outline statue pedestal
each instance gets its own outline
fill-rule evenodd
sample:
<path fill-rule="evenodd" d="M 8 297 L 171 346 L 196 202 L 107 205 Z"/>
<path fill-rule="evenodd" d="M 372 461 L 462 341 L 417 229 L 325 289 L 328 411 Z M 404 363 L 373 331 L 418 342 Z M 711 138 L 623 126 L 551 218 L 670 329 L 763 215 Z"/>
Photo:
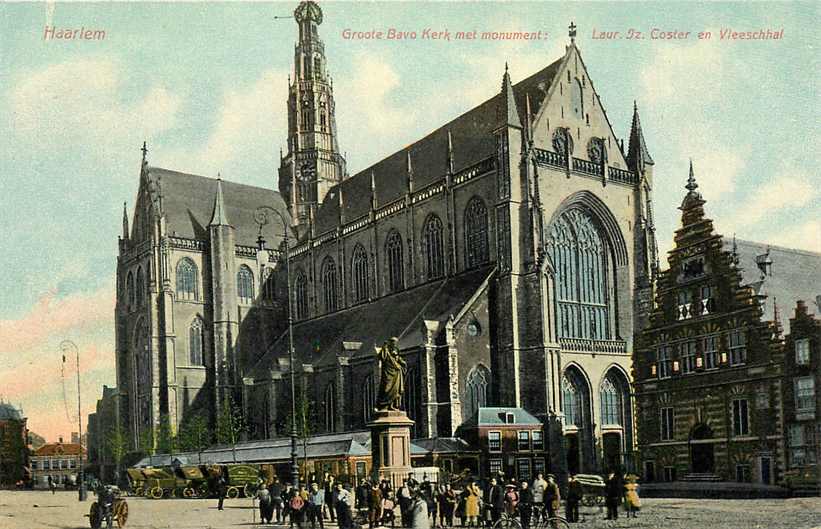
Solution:
<path fill-rule="evenodd" d="M 408 418 L 404 411 L 396 411 L 380 410 L 375 412 L 374 420 L 367 424 L 371 431 L 371 442 L 373 474 L 390 482 L 394 490 L 398 489 L 411 472 L 410 455 L 410 428 L 415 422 Z"/>

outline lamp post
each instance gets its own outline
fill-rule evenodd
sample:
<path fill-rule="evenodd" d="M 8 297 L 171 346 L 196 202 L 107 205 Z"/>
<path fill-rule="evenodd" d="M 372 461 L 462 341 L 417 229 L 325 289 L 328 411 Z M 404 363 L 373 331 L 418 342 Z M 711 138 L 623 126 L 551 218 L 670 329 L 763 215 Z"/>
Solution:
<path fill-rule="evenodd" d="M 76 367 L 78 399 L 78 431 L 80 450 L 77 479 L 78 481 L 78 498 L 81 502 L 86 500 L 87 496 L 87 492 L 85 487 L 84 474 L 83 441 L 82 443 L 82 419 L 81 408 L 80 375 L 79 350 L 76 344 L 69 340 L 65 340 L 60 343 L 60 347 L 62 354 L 63 362 L 66 363 L 66 353 L 74 352 L 76 359 Z"/>
<path fill-rule="evenodd" d="M 295 490 L 299 490 L 299 472 L 297 458 L 297 432 L 296 419 L 297 415 L 296 404 L 295 355 L 293 337 L 293 323 L 291 289 L 288 223 L 283 215 L 277 210 L 269 206 L 261 206 L 256 209 L 254 215 L 255 220 L 259 226 L 259 233 L 257 241 L 259 249 L 263 250 L 265 246 L 265 240 L 262 232 L 263 226 L 269 223 L 269 215 L 274 214 L 281 221 L 283 228 L 284 248 L 286 271 L 286 287 L 288 308 L 287 312 L 290 373 L 291 407 L 292 418 L 290 432 L 291 446 L 290 469 Z"/>

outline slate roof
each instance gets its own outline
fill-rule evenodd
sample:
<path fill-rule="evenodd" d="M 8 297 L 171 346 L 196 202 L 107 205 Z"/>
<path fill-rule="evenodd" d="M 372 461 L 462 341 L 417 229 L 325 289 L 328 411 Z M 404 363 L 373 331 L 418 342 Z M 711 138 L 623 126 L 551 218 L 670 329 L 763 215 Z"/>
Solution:
<path fill-rule="evenodd" d="M 764 307 L 764 319 L 770 321 L 774 320 L 774 304 L 778 307 L 780 324 L 782 324 L 785 335 L 789 333 L 789 319 L 794 313 L 797 300 L 805 300 L 809 313 L 820 314 L 815 304 L 816 296 L 821 295 L 821 254 L 804 250 L 784 248 L 746 240 L 737 240 L 737 253 L 742 274 L 742 282 L 760 288 L 768 295 Z M 769 255 L 772 262 L 771 273 L 760 286 L 756 284 L 761 280 L 761 272 L 756 263 L 756 256 L 765 254 L 769 246 Z M 724 250 L 732 251 L 733 239 L 725 237 L 723 241 Z"/>
<path fill-rule="evenodd" d="M 399 349 L 407 349 L 423 344 L 422 320 L 434 320 L 445 323 L 451 315 L 456 316 L 492 274 L 491 267 L 484 267 L 441 280 L 428 283 L 340 311 L 294 324 L 294 347 L 297 355 L 305 362 L 309 362 L 316 366 L 334 364 L 342 342 L 363 342 L 355 357 L 372 356 L 375 347 L 381 346 L 388 338 L 395 336 L 399 338 Z M 288 335 L 284 332 L 252 369 L 263 377 L 274 364 L 277 358 L 285 355 L 287 351 Z"/>
<path fill-rule="evenodd" d="M 155 167 L 147 167 L 149 180 L 157 182 L 162 198 L 162 207 L 167 219 L 168 234 L 193 239 L 206 240 L 208 236 L 208 225 L 212 217 L 217 189 L 217 179 Z M 279 193 L 269 189 L 221 180 L 225 208 L 222 213 L 227 220 L 236 230 L 235 242 L 239 245 L 256 246 L 259 227 L 254 218 L 254 212 L 258 206 L 270 206 L 279 211 L 290 225 L 290 217 L 285 203 Z M 273 219 L 263 230 L 268 248 L 277 248 L 282 238 L 283 228 L 279 219 Z"/>
<path fill-rule="evenodd" d="M 494 426 L 498 425 L 511 426 L 534 425 L 542 425 L 541 421 L 522 408 L 508 407 L 482 407 L 461 427 L 470 426 Z M 512 413 L 514 417 L 512 422 L 506 422 L 505 418 L 508 413 Z"/>
<path fill-rule="evenodd" d="M 418 190 L 434 182 L 441 180 L 446 170 L 448 149 L 448 131 L 452 136 L 454 172 L 466 168 L 494 154 L 496 146 L 492 132 L 497 128 L 500 120 L 505 120 L 507 115 L 500 107 L 503 101 L 501 89 L 496 95 L 430 133 L 425 137 L 394 153 L 336 185 L 327 194 L 316 215 L 316 233 L 320 234 L 335 228 L 338 224 L 339 213 L 338 190 L 342 189 L 345 219 L 349 221 L 365 215 L 370 211 L 371 185 L 371 173 L 374 173 L 376 190 L 377 206 L 381 207 L 403 196 L 407 190 L 407 154 L 409 150 L 414 178 L 414 189 Z M 513 85 L 513 92 L 521 122 L 526 123 L 526 97 L 530 96 L 531 112 L 535 115 L 544 103 L 549 89 L 562 62 L 563 57 L 527 78 Z"/>
<path fill-rule="evenodd" d="M 479 451 L 473 448 L 464 440 L 458 437 L 437 437 L 433 438 L 426 438 L 414 439 L 413 443 L 420 449 L 422 454 L 426 455 L 437 454 L 464 453 L 478 453 Z"/>

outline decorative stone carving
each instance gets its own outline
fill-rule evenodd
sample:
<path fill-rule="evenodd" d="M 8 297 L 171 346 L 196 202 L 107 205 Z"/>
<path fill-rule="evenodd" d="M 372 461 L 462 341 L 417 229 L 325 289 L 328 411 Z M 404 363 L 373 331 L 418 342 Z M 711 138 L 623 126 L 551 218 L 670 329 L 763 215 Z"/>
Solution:
<path fill-rule="evenodd" d="M 557 128 L 553 134 L 552 143 L 554 151 L 559 154 L 566 154 L 564 153 L 572 154 L 573 150 L 573 140 L 568 128 L 561 128 Z"/>

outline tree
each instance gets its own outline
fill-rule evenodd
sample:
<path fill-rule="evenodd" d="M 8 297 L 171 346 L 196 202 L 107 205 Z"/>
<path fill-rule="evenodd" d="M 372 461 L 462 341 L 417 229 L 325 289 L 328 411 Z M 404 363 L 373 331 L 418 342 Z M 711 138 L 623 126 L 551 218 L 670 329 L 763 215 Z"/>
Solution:
<path fill-rule="evenodd" d="M 129 450 L 130 445 L 128 436 L 122 425 L 116 424 L 108 432 L 104 448 L 108 455 L 115 464 L 115 482 L 119 483 L 121 469 L 120 464 Z"/>
<path fill-rule="evenodd" d="M 157 449 L 162 453 L 173 454 L 178 447 L 177 439 L 174 432 L 174 427 L 171 423 L 169 416 L 163 413 L 160 418 L 160 424 L 158 429 L 157 444 Z"/>
<path fill-rule="evenodd" d="M 242 409 L 238 406 L 230 395 L 226 396 L 216 418 L 216 440 L 218 444 L 234 445 L 245 427 L 243 418 Z"/>
<path fill-rule="evenodd" d="M 314 432 L 316 419 L 315 408 L 312 401 L 309 399 L 307 390 L 303 387 L 299 387 L 296 396 L 296 418 L 289 417 L 288 424 L 289 433 L 295 423 L 297 436 L 302 441 L 303 449 L 303 467 L 306 474 L 305 478 L 308 479 L 307 470 L 307 464 L 308 460 L 307 449 L 307 441 Z"/>

